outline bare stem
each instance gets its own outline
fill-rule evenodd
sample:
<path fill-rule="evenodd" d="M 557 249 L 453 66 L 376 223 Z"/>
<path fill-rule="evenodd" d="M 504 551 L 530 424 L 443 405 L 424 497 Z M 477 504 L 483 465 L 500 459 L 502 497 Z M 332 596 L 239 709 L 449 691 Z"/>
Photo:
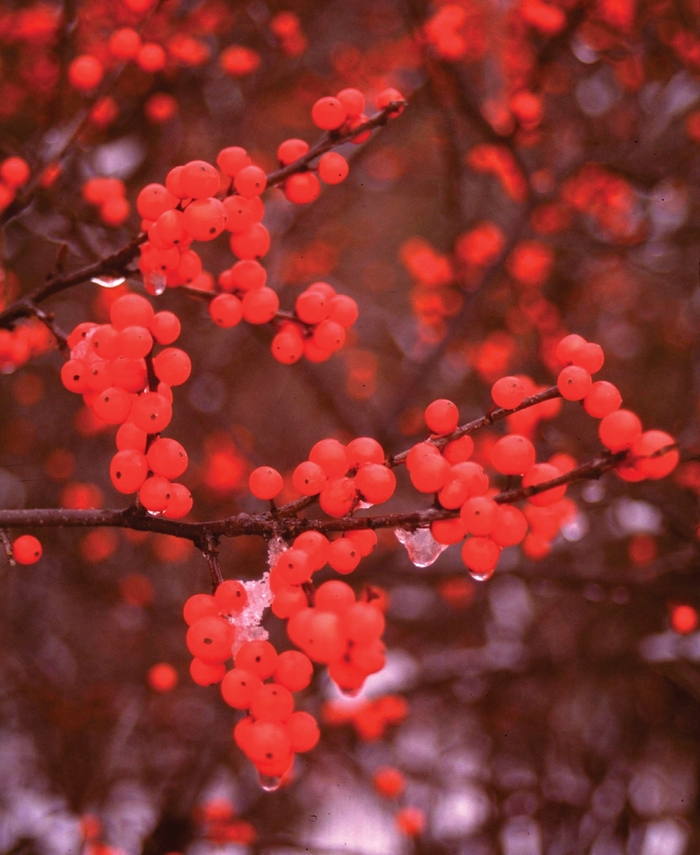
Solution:
<path fill-rule="evenodd" d="M 232 538 L 244 535 L 255 535 L 267 538 L 277 535 L 290 539 L 307 530 L 329 533 L 366 529 L 395 528 L 412 529 L 429 526 L 433 521 L 454 518 L 460 511 L 434 508 L 375 516 L 347 517 L 336 519 L 303 519 L 295 514 L 309 505 L 310 499 L 304 498 L 274 511 L 257 514 L 242 513 L 226 518 L 204 522 L 183 522 L 150 515 L 135 506 L 119 510 L 80 510 L 56 509 L 0 510 L 0 528 L 100 527 L 118 527 L 167 534 L 191 540 L 205 554 L 214 580 L 218 580 L 216 555 L 218 538 L 223 537 Z M 493 498 L 500 504 L 511 504 L 560 486 L 586 479 L 594 479 L 618 465 L 627 455 L 627 451 L 599 456 L 566 473 L 540 484 L 503 491 Z"/>

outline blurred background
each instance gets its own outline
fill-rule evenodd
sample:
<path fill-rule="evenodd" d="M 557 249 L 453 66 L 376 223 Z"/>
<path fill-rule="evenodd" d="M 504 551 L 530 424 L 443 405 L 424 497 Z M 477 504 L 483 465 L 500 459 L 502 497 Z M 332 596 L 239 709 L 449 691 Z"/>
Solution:
<path fill-rule="evenodd" d="M 602 344 L 607 358 L 599 378 L 613 382 L 646 427 L 669 431 L 680 443 L 682 464 L 669 479 L 630 484 L 613 474 L 569 489 L 575 508 L 564 527 L 504 551 L 493 579 L 473 583 L 453 546 L 428 567 L 415 567 L 390 530 L 348 581 L 358 590 L 369 584 L 386 596 L 388 664 L 352 702 L 341 699 L 321 668 L 298 704 L 323 722 L 320 745 L 296 761 L 293 781 L 266 794 L 230 736 L 237 717 L 212 688 L 192 684 L 181 609 L 188 595 L 210 589 L 207 564 L 190 544 L 170 537 L 107 529 L 43 530 L 44 557 L 35 565 L 0 568 L 0 853 L 316 853 L 490 855 L 686 855 L 700 846 L 697 792 L 700 726 L 700 655 L 698 561 L 700 322 L 700 11 L 695 0 L 520 0 L 273 2 L 137 2 L 6 3 L 0 11 L 0 154 L 25 156 L 35 175 L 49 173 L 28 204 L 4 216 L 2 293 L 5 304 L 40 284 L 58 263 L 75 270 L 120 248 L 140 231 L 134 203 L 140 188 L 193 158 L 214 162 L 220 147 L 241 144 L 266 171 L 277 167 L 276 147 L 288 137 L 319 138 L 309 115 L 315 99 L 352 85 L 366 93 L 370 115 L 377 92 L 396 86 L 411 103 L 364 145 L 345 144 L 351 175 L 310 205 L 292 205 L 277 188 L 264 195 L 272 246 L 263 263 L 285 310 L 309 283 L 322 279 L 357 300 L 361 313 L 345 347 L 326 363 L 282 366 L 271 357 L 269 327 L 215 328 L 203 303 L 171 288 L 153 302 L 178 314 L 194 373 L 175 393 L 174 418 L 167 432 L 188 449 L 195 521 L 264 509 L 246 490 L 249 470 L 266 463 L 289 475 L 318 439 L 374 436 L 393 454 L 424 437 L 423 409 L 438 396 L 455 400 L 463 423 L 489 410 L 491 383 L 506 373 L 525 374 L 542 387 L 555 382 L 554 344 L 570 331 Z M 99 427 L 60 382 L 61 355 L 35 335 L 24 354 L 4 339 L 0 383 L 0 507 L 123 507 L 108 478 L 115 429 Z M 532 429 L 540 460 L 562 452 L 582 463 L 600 451 L 596 423 L 572 403 Z M 137 273 L 117 289 L 86 282 L 46 302 L 65 331 L 84 320 L 105 321 L 114 296 L 143 286 Z M 165 50 L 165 66 L 156 72 L 110 58 L 106 40 L 120 26 L 132 26 Z M 133 211 L 112 225 L 80 193 L 95 175 L 121 178 Z M 267 567 L 263 541 L 243 537 L 221 544 L 226 578 L 257 579 Z M 102 58 L 109 73 L 93 98 L 70 88 L 65 66 L 84 51 Z M 233 261 L 224 238 L 198 247 L 212 280 Z M 390 510 L 428 507 L 402 477 Z M 478 437 L 475 459 L 486 460 L 503 424 Z M 270 616 L 264 624 L 279 647 L 288 646 L 281 621 Z M 376 773 L 387 766 L 401 773 L 398 796 Z"/>

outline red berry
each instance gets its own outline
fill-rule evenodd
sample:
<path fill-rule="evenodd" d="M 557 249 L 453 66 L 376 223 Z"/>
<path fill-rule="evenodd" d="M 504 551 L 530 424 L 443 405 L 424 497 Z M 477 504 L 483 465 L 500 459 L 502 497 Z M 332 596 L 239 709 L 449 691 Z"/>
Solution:
<path fill-rule="evenodd" d="M 514 376 L 505 376 L 496 381 L 493 386 L 491 392 L 492 398 L 496 406 L 506 409 L 513 409 L 519 406 L 523 401 L 526 395 L 524 382 L 519 378 Z"/>
<path fill-rule="evenodd" d="M 263 685 L 260 676 L 241 667 L 236 667 L 226 673 L 221 682 L 221 693 L 224 700 L 228 705 L 236 709 L 245 710 L 250 708 L 254 697 Z"/>
<path fill-rule="evenodd" d="M 425 418 L 426 424 L 431 432 L 435 434 L 442 435 L 449 434 L 455 430 L 459 421 L 459 412 L 456 406 L 452 401 L 445 399 L 438 399 L 430 404 L 425 411 Z"/>
<path fill-rule="evenodd" d="M 22 535 L 13 540 L 12 549 L 14 558 L 18 564 L 27 565 L 36 563 L 42 557 L 42 546 L 39 540 L 35 537 L 31 535 Z"/>
<path fill-rule="evenodd" d="M 522 474 L 531 468 L 535 463 L 536 453 L 532 442 L 524 436 L 513 434 L 501 438 L 494 445 L 492 451 L 492 464 L 497 471 L 503 474 L 512 475 Z"/>
<path fill-rule="evenodd" d="M 286 140 L 278 146 L 277 156 L 282 166 L 289 165 L 307 153 L 309 149 L 309 144 L 300 139 L 291 138 Z"/>
<path fill-rule="evenodd" d="M 236 653 L 234 659 L 236 668 L 241 668 L 255 674 L 263 680 L 271 676 L 275 672 L 278 656 L 277 651 L 270 642 L 262 640 L 244 642 Z"/>
<path fill-rule="evenodd" d="M 594 418 L 602 418 L 618 410 L 622 402 L 621 396 L 617 388 L 612 384 L 606 381 L 598 381 L 593 383 L 589 391 L 583 400 L 583 405 L 586 412 Z"/>
<path fill-rule="evenodd" d="M 248 604 L 248 595 L 245 587 L 239 580 L 224 580 L 217 588 L 214 595 L 214 600 L 218 609 L 222 614 L 231 615 L 239 614 Z"/>
<path fill-rule="evenodd" d="M 591 389 L 592 381 L 590 373 L 583 368 L 575 365 L 571 365 L 563 369 L 559 374 L 557 381 L 557 386 L 562 397 L 567 400 L 574 401 L 583 399 Z"/>
<path fill-rule="evenodd" d="M 576 351 L 587 343 L 585 339 L 581 336 L 576 334 L 569 334 L 559 341 L 555 350 L 555 357 L 562 366 L 566 366 L 574 364 L 573 359 L 573 355 Z"/>
<path fill-rule="evenodd" d="M 307 204 L 315 200 L 320 195 L 320 183 L 318 178 L 312 172 L 303 172 L 301 173 L 296 173 L 287 178 L 283 186 L 284 193 L 288 200 L 296 204 Z"/>
<path fill-rule="evenodd" d="M 548 481 L 558 478 L 562 475 L 561 471 L 551 464 L 545 463 L 540 464 L 535 464 L 524 476 L 522 482 L 522 487 L 527 487 L 541 484 Z M 563 497 L 566 491 L 566 485 L 564 484 L 534 495 L 530 496 L 529 500 L 531 504 L 537 507 L 544 507 L 555 503 Z"/>
<path fill-rule="evenodd" d="M 650 430 L 641 434 L 632 442 L 631 451 L 635 468 L 645 476 L 654 480 L 666 477 L 676 466 L 679 460 L 679 451 L 674 447 L 676 443 L 672 436 L 662 431 Z M 669 449 L 662 453 L 658 453 L 663 449 Z"/>
<path fill-rule="evenodd" d="M 261 168 L 254 165 L 250 165 L 243 168 L 237 173 L 234 179 L 234 185 L 238 193 L 245 198 L 248 199 L 261 195 L 265 189 L 267 180 L 265 172 Z"/>
<path fill-rule="evenodd" d="M 267 466 L 256 468 L 249 477 L 249 488 L 252 494 L 257 498 L 265 500 L 272 500 L 280 493 L 283 487 L 283 478 L 279 472 L 271 467 Z"/>
<path fill-rule="evenodd" d="M 464 543 L 461 554 L 465 564 L 473 578 L 480 580 L 488 579 L 493 573 L 497 564 L 501 549 L 488 537 L 469 537 Z"/>
<path fill-rule="evenodd" d="M 205 161 L 199 160 L 193 160 L 184 165 L 179 175 L 179 188 L 184 197 L 195 199 L 204 199 L 214 196 L 219 190 L 220 182 L 219 173 L 213 165 Z"/>
<path fill-rule="evenodd" d="M 292 480 L 293 485 L 296 490 L 303 495 L 309 496 L 319 494 L 327 479 L 327 476 L 323 468 L 317 463 L 310 461 L 305 461 L 297 466 L 293 473 Z"/>
<path fill-rule="evenodd" d="M 291 743 L 291 749 L 295 752 L 303 753 L 311 750 L 318 743 L 320 736 L 318 724 L 312 715 L 304 711 L 294 711 L 287 722 L 287 730 L 289 734 Z"/>
<path fill-rule="evenodd" d="M 112 459 L 110 466 L 110 476 L 113 486 L 120 492 L 126 494 L 137 492 L 147 478 L 149 471 L 149 466 L 146 456 L 138 450 L 129 449 L 117 452 Z"/>
<path fill-rule="evenodd" d="M 348 115 L 346 107 L 337 98 L 329 97 L 322 97 L 316 101 L 312 108 L 312 119 L 315 125 L 324 130 L 334 130 L 343 125 L 346 120 Z"/>
<path fill-rule="evenodd" d="M 215 616 L 207 616 L 200 619 L 191 625 L 187 632 L 186 639 L 187 646 L 190 653 L 206 662 L 223 662 L 231 657 L 231 650 L 235 634 L 234 627 L 221 617 Z"/>
<path fill-rule="evenodd" d="M 74 59 L 70 64 L 68 68 L 68 78 L 71 85 L 76 89 L 82 92 L 89 92 L 97 87 L 102 80 L 104 69 L 102 64 L 96 57 L 85 54 Z"/>
<path fill-rule="evenodd" d="M 292 692 L 302 691 L 309 685 L 313 676 L 313 666 L 309 658 L 303 652 L 290 650 L 280 653 L 277 659 L 273 678 L 276 683 L 285 687 Z"/>
<path fill-rule="evenodd" d="M 613 452 L 621 451 L 631 446 L 633 442 L 642 432 L 641 422 L 636 414 L 626 409 L 619 409 L 603 417 L 599 425 L 598 431 L 602 444 Z"/>
<path fill-rule="evenodd" d="M 332 185 L 338 184 L 345 180 L 349 172 L 349 166 L 346 159 L 341 155 L 336 152 L 330 151 L 322 155 L 318 164 L 318 172 L 319 178 L 327 184 Z"/>

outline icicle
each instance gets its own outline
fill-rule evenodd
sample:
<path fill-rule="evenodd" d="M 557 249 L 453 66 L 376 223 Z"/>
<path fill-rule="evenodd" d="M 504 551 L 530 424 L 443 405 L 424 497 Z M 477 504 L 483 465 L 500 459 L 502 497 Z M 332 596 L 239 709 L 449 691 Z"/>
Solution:
<path fill-rule="evenodd" d="M 394 533 L 398 540 L 406 548 L 410 561 L 417 567 L 423 568 L 432 565 L 448 546 L 440 544 L 433 538 L 429 528 L 419 528 L 412 532 L 397 528 Z"/>

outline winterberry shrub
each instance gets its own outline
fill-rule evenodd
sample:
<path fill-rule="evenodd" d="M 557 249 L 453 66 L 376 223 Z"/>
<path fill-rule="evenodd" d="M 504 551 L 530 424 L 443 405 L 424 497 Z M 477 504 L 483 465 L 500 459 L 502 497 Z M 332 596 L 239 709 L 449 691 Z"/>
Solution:
<path fill-rule="evenodd" d="M 331 850 L 338 839 L 382 824 L 387 851 L 554 850 L 556 840 L 576 841 L 577 848 L 683 855 L 695 834 L 697 613 L 698 373 L 696 266 L 700 58 L 690 3 L 520 3 L 508 8 L 467 0 L 405 8 L 394 2 L 334 6 L 128 0 L 12 4 L 1 14 L 0 167 L 0 365 L 5 406 L 0 414 L 0 532 L 4 553 L 4 740 L 10 769 L 0 791 L 14 818 L 3 841 L 8 851 L 193 852 L 221 846 Z M 349 832 L 335 790 L 368 805 Z M 127 823 L 128 781 L 148 817 Z M 59 805 L 31 824 L 50 791 Z M 319 820 L 317 837 L 299 824 L 302 814 Z"/>

